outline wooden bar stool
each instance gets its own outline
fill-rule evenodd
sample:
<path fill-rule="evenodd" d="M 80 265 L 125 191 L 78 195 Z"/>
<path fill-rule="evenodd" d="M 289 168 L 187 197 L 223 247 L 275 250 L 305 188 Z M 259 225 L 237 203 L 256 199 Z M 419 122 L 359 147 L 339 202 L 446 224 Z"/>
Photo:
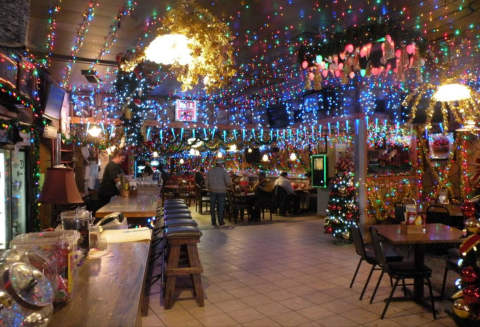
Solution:
<path fill-rule="evenodd" d="M 186 275 L 190 275 L 192 281 L 194 294 L 198 307 L 204 307 L 204 295 L 201 277 L 203 270 L 198 254 L 197 243 L 200 243 L 200 238 L 203 234 L 198 228 L 191 226 L 182 226 L 180 227 L 171 227 L 165 229 L 165 236 L 169 251 L 168 261 L 166 269 L 166 281 L 164 302 L 165 309 L 171 309 L 174 303 L 174 295 L 177 276 Z M 180 264 L 180 251 L 182 247 L 186 248 L 186 260 L 185 264 Z"/>

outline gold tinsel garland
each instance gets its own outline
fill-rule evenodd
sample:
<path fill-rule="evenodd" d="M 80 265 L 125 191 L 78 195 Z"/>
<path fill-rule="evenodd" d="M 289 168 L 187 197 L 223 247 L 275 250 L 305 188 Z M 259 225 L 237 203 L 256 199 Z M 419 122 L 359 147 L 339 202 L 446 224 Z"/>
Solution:
<path fill-rule="evenodd" d="M 182 90 L 185 91 L 191 89 L 203 81 L 205 90 L 210 92 L 217 88 L 223 88 L 236 73 L 234 66 L 233 48 L 232 43 L 233 39 L 232 34 L 227 24 L 221 22 L 207 10 L 198 6 L 194 0 L 180 0 L 176 8 L 171 9 L 166 15 L 163 24 L 162 30 L 160 34 L 182 34 L 193 42 L 188 46 L 191 50 L 192 60 L 187 66 L 183 66 L 178 63 L 173 64 L 170 69 L 175 73 L 178 81 L 182 83 Z"/>
<path fill-rule="evenodd" d="M 370 180 L 366 182 L 368 203 L 369 205 L 368 209 L 369 215 L 373 217 L 378 221 L 384 221 L 395 216 L 395 203 L 400 202 L 413 196 L 413 190 L 411 184 L 408 180 L 404 180 L 398 183 L 391 181 L 387 185 L 378 183 L 374 180 Z"/>

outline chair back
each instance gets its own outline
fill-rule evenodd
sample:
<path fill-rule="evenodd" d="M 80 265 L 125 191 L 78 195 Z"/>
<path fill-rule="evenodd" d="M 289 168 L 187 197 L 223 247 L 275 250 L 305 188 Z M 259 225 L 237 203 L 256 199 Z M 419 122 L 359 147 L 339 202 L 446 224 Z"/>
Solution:
<path fill-rule="evenodd" d="M 278 208 L 283 209 L 288 207 L 288 194 L 286 190 L 282 187 L 278 185 L 277 184 L 274 188 L 273 193 L 273 201 L 272 205 L 274 208 Z"/>
<path fill-rule="evenodd" d="M 199 200 L 201 200 L 202 195 L 201 192 L 201 188 L 199 184 L 195 183 L 194 187 L 196 199 Z"/>
<path fill-rule="evenodd" d="M 357 224 L 353 223 L 350 227 L 351 234 L 354 242 L 356 252 L 359 255 L 365 260 L 367 259 L 366 251 L 365 248 L 362 235 L 360 230 Z"/>
<path fill-rule="evenodd" d="M 426 219 L 426 223 L 439 223 L 451 226 L 451 220 L 449 212 L 447 208 L 442 206 L 430 206 L 427 208 Z"/>
<path fill-rule="evenodd" d="M 399 224 L 404 221 L 405 221 L 405 217 L 406 207 L 405 203 L 400 202 L 396 202 L 394 205 L 395 218 L 393 222 L 393 224 Z"/>
<path fill-rule="evenodd" d="M 375 258 L 378 264 L 383 268 L 387 269 L 387 261 L 384 252 L 383 247 L 380 241 L 378 231 L 375 227 L 370 227 L 371 237 L 372 246 L 373 246 L 375 254 Z"/>

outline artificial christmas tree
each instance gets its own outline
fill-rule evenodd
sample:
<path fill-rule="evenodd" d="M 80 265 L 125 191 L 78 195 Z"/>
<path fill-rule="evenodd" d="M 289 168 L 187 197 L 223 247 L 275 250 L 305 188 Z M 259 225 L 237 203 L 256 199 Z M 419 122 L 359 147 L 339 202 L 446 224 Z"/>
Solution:
<path fill-rule="evenodd" d="M 453 309 L 453 318 L 457 326 L 468 327 L 480 326 L 480 229 L 477 229 L 475 234 L 471 235 L 464 241 L 460 247 L 461 259 L 459 260 L 460 278 L 455 284 L 461 289 L 451 297 L 454 299 Z"/>
<path fill-rule="evenodd" d="M 325 230 L 325 233 L 332 233 L 335 238 L 336 238 L 335 243 L 351 243 L 350 226 L 358 221 L 359 213 L 356 196 L 356 188 L 354 184 L 354 177 L 353 173 L 346 171 L 339 171 L 331 182 L 332 188 L 329 194 L 330 198 L 327 208 L 327 215 L 324 226 Z"/>

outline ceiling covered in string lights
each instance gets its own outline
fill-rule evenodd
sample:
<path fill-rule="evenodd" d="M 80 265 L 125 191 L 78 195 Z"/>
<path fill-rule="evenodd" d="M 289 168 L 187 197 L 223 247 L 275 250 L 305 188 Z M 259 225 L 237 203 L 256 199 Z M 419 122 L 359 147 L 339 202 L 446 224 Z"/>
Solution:
<path fill-rule="evenodd" d="M 394 20 L 401 26 L 415 31 L 428 41 L 436 57 L 449 59 L 460 68 L 471 69 L 471 65 L 478 61 L 480 25 L 480 0 L 427 0 L 423 1 L 347 0 L 245 0 L 241 1 L 221 0 L 200 0 L 196 2 L 229 26 L 234 37 L 233 46 L 237 72 L 228 85 L 212 94 L 207 94 L 199 87 L 182 94 L 181 85 L 167 68 L 147 61 L 142 71 L 151 89 L 150 96 L 184 96 L 196 99 L 209 99 L 223 101 L 247 95 L 263 95 L 273 92 L 278 95 L 303 93 L 303 83 L 298 81 L 305 75 L 298 60 L 297 53 L 301 45 L 308 40 L 316 42 L 328 42 L 335 33 L 340 33 L 349 27 Z M 157 29 L 161 27 L 166 12 L 176 6 L 176 1 L 78 0 L 31 0 L 31 15 L 27 47 L 37 60 L 43 61 L 55 80 L 76 91 L 93 91 L 110 92 L 116 77 L 118 53 L 144 50 L 155 37 Z M 100 84 L 89 84 L 80 71 L 89 69 L 96 69 Z"/>

